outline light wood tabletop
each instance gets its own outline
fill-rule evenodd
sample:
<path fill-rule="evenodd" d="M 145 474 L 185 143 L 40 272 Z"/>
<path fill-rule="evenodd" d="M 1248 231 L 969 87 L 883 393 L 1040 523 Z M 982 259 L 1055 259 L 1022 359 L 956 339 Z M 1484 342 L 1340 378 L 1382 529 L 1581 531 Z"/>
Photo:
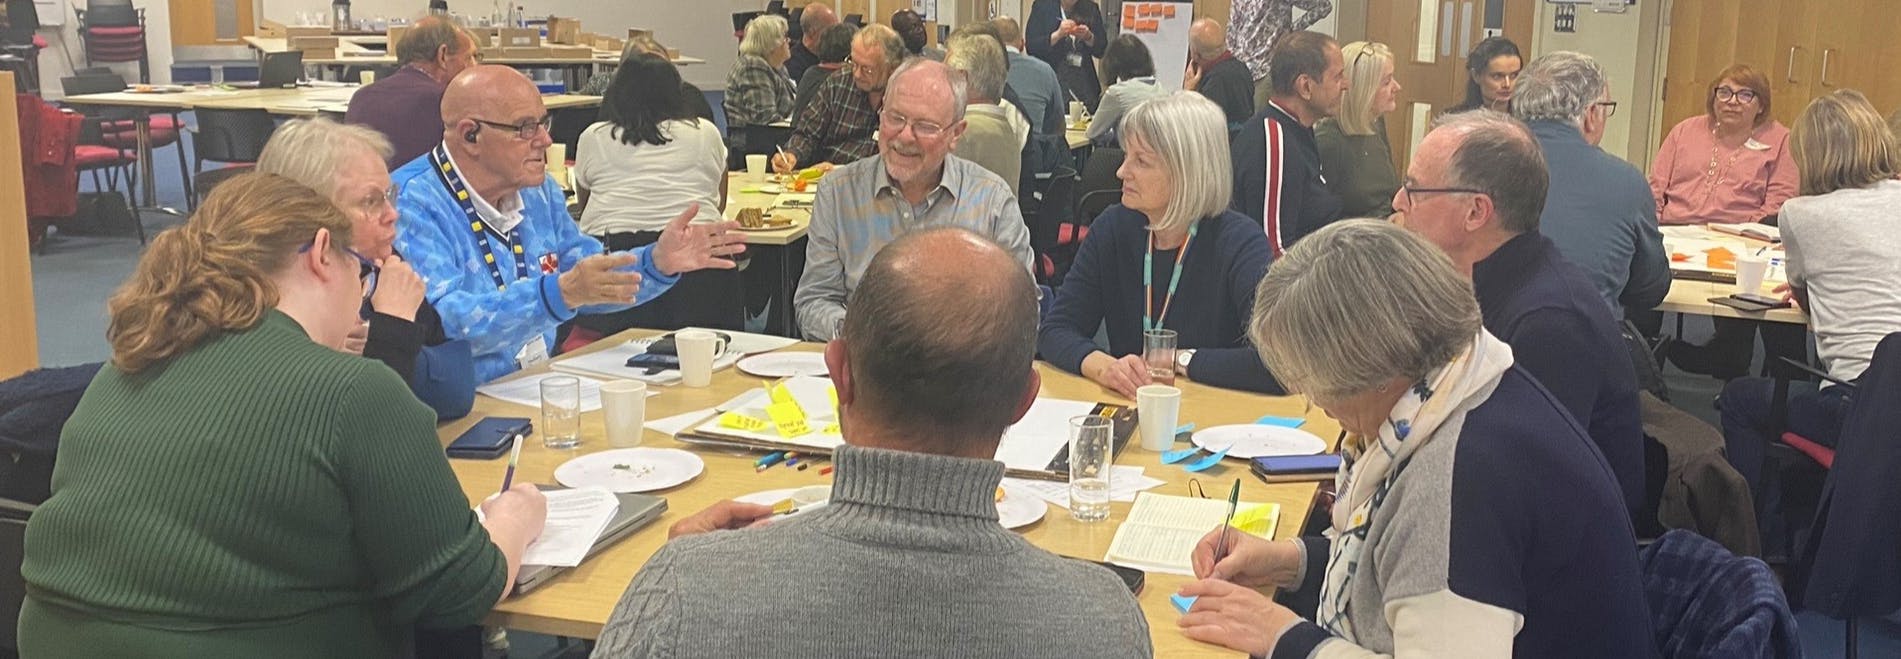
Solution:
<path fill-rule="evenodd" d="M 762 181 L 742 172 L 728 172 L 728 201 L 724 211 L 724 218 L 731 220 L 737 219 L 739 211 L 746 208 L 770 209 L 778 203 L 781 198 L 811 200 L 812 194 L 765 192 L 762 187 L 775 184 L 770 173 Z M 791 226 L 775 230 L 745 231 L 746 244 L 784 246 L 792 244 L 804 237 L 810 227 L 810 206 L 806 205 L 803 212 L 791 212 L 787 214 L 795 220 Z"/>
<path fill-rule="evenodd" d="M 1668 294 L 1657 310 L 1666 312 L 1800 324 L 1807 324 L 1809 319 L 1803 310 L 1793 307 L 1757 312 L 1744 311 L 1708 301 L 1737 293 L 1734 267 L 1710 267 L 1694 257 L 1707 247 L 1720 246 L 1735 254 L 1761 254 L 1775 259 L 1757 293 L 1772 297 L 1779 296 L 1772 290 L 1787 281 L 1781 245 L 1694 226 L 1672 226 L 1664 228 L 1665 251 L 1670 254 L 1673 279 Z"/>
<path fill-rule="evenodd" d="M 669 501 L 665 516 L 534 591 L 502 602 L 489 617 L 488 623 L 518 629 L 578 638 L 595 638 L 637 571 L 665 541 L 667 527 L 717 501 L 765 490 L 828 483 L 816 467 L 803 471 L 777 467 L 755 473 L 753 453 L 726 453 L 691 447 L 649 429 L 642 446 L 689 449 L 706 460 L 706 472 L 689 483 L 656 493 Z M 1198 476 L 1159 462 L 1159 453 L 1143 450 L 1133 438 L 1116 464 L 1144 466 L 1146 475 L 1166 482 L 1152 492 L 1187 496 L 1190 476 L 1198 477 L 1209 492 L 1224 492 L 1233 479 L 1241 480 L 1241 501 L 1279 503 L 1282 507 L 1276 538 L 1296 535 L 1308 515 L 1316 489 L 1313 483 L 1264 483 L 1249 474 L 1245 462 L 1231 459 Z M 1272 397 L 1205 386 L 1182 380 L 1181 421 L 1204 429 L 1220 425 L 1250 423 L 1262 415 L 1306 416 L 1306 428 L 1332 445 L 1340 426 L 1296 397 Z M 1033 544 L 1059 554 L 1100 560 L 1131 504 L 1118 502 L 1106 523 L 1075 522 L 1060 506 L 1050 506 L 1043 520 L 1019 530 Z M 1149 624 L 1156 657 L 1237 656 L 1233 652 L 1187 639 L 1179 632 L 1169 596 L 1192 579 L 1151 573 L 1139 600 Z M 731 369 L 715 373 L 710 388 L 665 387 L 647 402 L 647 419 L 653 420 L 717 405 L 761 382 Z M 532 437 L 522 451 L 516 478 L 551 485 L 555 468 L 575 456 L 607 449 L 601 412 L 589 412 L 581 415 L 582 446 L 573 450 L 548 450 Z M 1132 404 L 1082 378 L 1039 362 L 1044 397 Z M 503 478 L 507 460 L 456 460 L 450 463 L 472 505 L 495 493 Z M 439 440 L 445 445 L 486 415 L 537 417 L 535 409 L 479 396 L 471 416 L 439 427 Z M 632 330 L 589 347 L 602 350 L 627 338 L 653 334 L 645 330 Z M 817 351 L 823 346 L 803 342 L 786 350 Z M 528 373 L 545 372 L 545 365 Z"/>
<path fill-rule="evenodd" d="M 128 91 L 68 96 L 62 102 L 80 105 L 98 105 L 184 111 L 199 108 L 264 110 L 272 114 L 290 116 L 310 116 L 325 112 L 341 113 L 347 110 L 349 100 L 360 86 L 300 87 L 289 89 L 247 89 L 225 90 L 208 87 L 191 87 L 179 92 L 147 93 Z M 601 97 L 575 94 L 542 95 L 544 105 L 550 110 L 577 107 L 594 107 L 600 105 Z"/>

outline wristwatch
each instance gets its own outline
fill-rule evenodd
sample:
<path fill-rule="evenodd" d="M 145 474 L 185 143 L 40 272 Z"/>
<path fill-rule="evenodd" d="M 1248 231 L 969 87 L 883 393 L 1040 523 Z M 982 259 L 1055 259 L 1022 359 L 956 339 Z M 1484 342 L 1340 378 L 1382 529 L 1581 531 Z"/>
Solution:
<path fill-rule="evenodd" d="M 1176 373 L 1182 375 L 1186 375 L 1190 364 L 1195 353 L 1195 349 L 1183 349 L 1176 352 Z"/>

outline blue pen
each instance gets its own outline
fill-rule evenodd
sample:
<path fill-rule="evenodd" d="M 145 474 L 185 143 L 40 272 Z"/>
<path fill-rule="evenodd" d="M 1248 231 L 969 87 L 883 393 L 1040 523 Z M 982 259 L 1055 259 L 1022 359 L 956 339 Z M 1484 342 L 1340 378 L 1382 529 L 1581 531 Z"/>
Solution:
<path fill-rule="evenodd" d="M 755 462 L 755 472 L 762 471 L 783 460 L 786 454 L 782 450 L 767 454 Z"/>

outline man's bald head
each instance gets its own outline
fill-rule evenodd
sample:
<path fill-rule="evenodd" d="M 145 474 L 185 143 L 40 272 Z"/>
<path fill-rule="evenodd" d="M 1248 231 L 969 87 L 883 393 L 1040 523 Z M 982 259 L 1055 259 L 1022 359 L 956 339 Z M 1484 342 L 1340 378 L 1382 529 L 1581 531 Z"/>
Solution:
<path fill-rule="evenodd" d="M 856 415 L 889 430 L 908 431 L 925 443 L 943 438 L 958 445 L 928 447 L 953 455 L 972 442 L 995 441 L 1021 414 L 1032 388 L 1038 313 L 1035 284 L 1020 262 L 989 239 L 962 228 L 936 228 L 906 234 L 879 251 L 849 299 L 841 339 L 848 359 Z"/>
<path fill-rule="evenodd" d="M 827 4 L 815 2 L 804 6 L 800 13 L 799 24 L 803 34 L 812 35 L 822 33 L 828 28 L 841 22 L 836 13 Z"/>
<path fill-rule="evenodd" d="M 540 103 L 539 87 L 517 70 L 503 65 L 479 65 L 465 70 L 451 81 L 444 93 L 441 106 L 441 115 L 445 126 L 452 126 L 463 119 L 480 118 L 496 121 L 506 121 L 496 118 L 501 110 L 510 110 L 529 101 Z"/>
<path fill-rule="evenodd" d="M 1190 32 L 1190 47 L 1191 51 L 1197 59 L 1211 59 L 1220 55 L 1226 48 L 1226 37 L 1225 28 L 1218 22 L 1209 18 L 1196 19 L 1191 25 Z"/>

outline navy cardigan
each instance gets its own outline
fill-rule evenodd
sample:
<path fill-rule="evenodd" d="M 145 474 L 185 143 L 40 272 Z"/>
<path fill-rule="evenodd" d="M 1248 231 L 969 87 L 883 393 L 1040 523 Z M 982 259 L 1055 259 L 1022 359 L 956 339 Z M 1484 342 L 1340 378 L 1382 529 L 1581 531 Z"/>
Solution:
<path fill-rule="evenodd" d="M 1178 347 L 1197 350 L 1187 372 L 1189 378 L 1202 384 L 1281 395 L 1285 393 L 1245 337 L 1256 287 L 1272 262 L 1268 246 L 1259 226 L 1233 210 L 1200 220 L 1196 238 L 1187 245 L 1181 280 L 1161 326 L 1178 332 Z M 1039 351 L 1044 359 L 1068 371 L 1079 372 L 1084 357 L 1099 349 L 1094 340 L 1098 328 L 1106 324 L 1110 356 L 1140 354 L 1143 348 L 1143 290 L 1141 265 L 1148 242 L 1147 217 L 1140 212 L 1115 204 L 1093 222 L 1040 330 Z M 1160 314 L 1168 282 L 1175 268 L 1176 249 L 1155 253 L 1152 294 L 1155 311 Z"/>

